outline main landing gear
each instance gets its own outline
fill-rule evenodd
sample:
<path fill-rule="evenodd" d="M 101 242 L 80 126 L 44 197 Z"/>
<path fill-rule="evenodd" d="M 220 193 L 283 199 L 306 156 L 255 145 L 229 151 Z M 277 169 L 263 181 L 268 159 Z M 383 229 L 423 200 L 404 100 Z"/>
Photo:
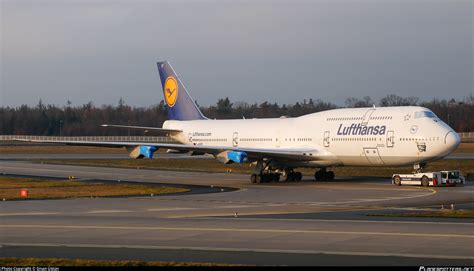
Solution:
<path fill-rule="evenodd" d="M 263 161 L 261 160 L 257 162 L 255 169 L 255 173 L 251 175 L 251 183 L 257 183 L 280 182 L 281 177 L 286 181 L 302 181 L 302 172 L 296 172 L 289 168 L 282 170 L 274 167 L 270 165 L 270 161 Z"/>
<path fill-rule="evenodd" d="M 280 174 L 276 173 L 262 173 L 260 174 L 252 174 L 251 177 L 251 182 L 254 183 L 258 183 L 275 182 L 279 182 L 280 178 Z"/>
<path fill-rule="evenodd" d="M 283 179 L 284 181 L 293 182 L 301 181 L 303 176 L 301 172 L 294 171 L 294 168 L 283 168 L 285 169 L 278 168 L 278 165 L 272 164 L 268 161 L 263 161 L 258 161 L 254 170 L 255 173 L 251 175 L 251 183 L 259 183 L 280 182 L 280 179 Z M 326 168 L 322 168 L 314 173 L 315 181 L 330 181 L 334 180 L 335 175 L 333 171 L 327 171 Z"/>
<path fill-rule="evenodd" d="M 252 174 L 251 177 L 251 183 L 263 183 L 276 182 L 280 182 L 280 176 L 284 177 L 284 181 L 289 181 L 287 182 L 294 181 L 301 181 L 302 179 L 302 173 L 300 172 L 296 172 L 292 171 L 285 174 L 284 172 L 281 176 L 280 173 L 270 173 Z"/>
<path fill-rule="evenodd" d="M 297 172 L 291 171 L 286 174 L 286 181 L 301 181 L 302 179 L 302 174 L 301 172 Z"/>
<path fill-rule="evenodd" d="M 334 172 L 332 171 L 326 171 L 326 168 L 321 168 L 318 172 L 317 170 L 314 176 L 315 177 L 315 181 L 329 181 L 334 180 Z"/>

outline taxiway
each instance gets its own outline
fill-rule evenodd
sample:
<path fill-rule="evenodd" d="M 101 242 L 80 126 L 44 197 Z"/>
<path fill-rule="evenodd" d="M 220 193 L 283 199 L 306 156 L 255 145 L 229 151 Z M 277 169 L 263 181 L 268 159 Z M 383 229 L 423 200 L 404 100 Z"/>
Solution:
<path fill-rule="evenodd" d="M 36 201 L 1 201 L 0 222 L 0 257 L 50 257 L 161 260 L 233 263 L 241 264 L 338 265 L 472 265 L 474 261 L 474 219 L 420 219 L 369 217 L 369 213 L 431 209 L 452 204 L 457 207 L 472 208 L 474 200 L 474 186 L 430 188 L 414 187 L 396 187 L 390 184 L 390 180 L 381 178 L 338 178 L 333 182 L 318 182 L 306 181 L 294 183 L 249 184 L 248 175 L 150 170 L 40 164 L 23 161 L 0 161 L 0 171 L 9 174 L 62 177 L 72 175 L 82 179 L 99 179 L 162 183 L 176 183 L 193 185 L 234 187 L 236 191 L 204 194 L 176 195 L 127 198 L 94 198 Z"/>

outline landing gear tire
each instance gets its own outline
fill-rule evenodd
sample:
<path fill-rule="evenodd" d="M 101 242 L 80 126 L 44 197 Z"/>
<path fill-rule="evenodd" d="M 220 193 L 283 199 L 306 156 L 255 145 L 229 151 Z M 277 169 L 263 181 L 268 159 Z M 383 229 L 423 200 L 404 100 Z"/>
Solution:
<path fill-rule="evenodd" d="M 327 179 L 327 173 L 325 172 L 318 171 L 317 173 L 316 171 L 314 178 L 315 176 L 315 181 L 326 181 Z"/>
<path fill-rule="evenodd" d="M 290 182 L 295 180 L 295 177 L 294 172 L 289 172 L 286 177 L 286 181 Z"/>
<path fill-rule="evenodd" d="M 251 183 L 256 184 L 263 183 L 280 182 L 282 176 L 284 181 L 293 182 L 302 181 L 303 175 L 301 172 L 297 172 L 290 170 L 286 170 L 286 171 L 280 174 L 280 173 L 271 172 L 256 174 L 255 173 L 250 176 Z"/>
<path fill-rule="evenodd" d="M 429 185 L 429 181 L 428 177 L 424 175 L 422 178 L 421 183 L 423 187 L 428 187 Z"/>
<path fill-rule="evenodd" d="M 257 183 L 257 174 L 252 174 L 251 177 L 251 183 Z"/>
<path fill-rule="evenodd" d="M 325 169 L 320 169 L 322 170 L 316 171 L 314 177 L 315 177 L 315 181 L 329 181 L 334 180 L 334 172 L 332 171 L 325 171 Z"/>
<path fill-rule="evenodd" d="M 302 179 L 302 173 L 300 172 L 295 172 L 295 180 L 297 181 L 301 181 Z"/>
<path fill-rule="evenodd" d="M 327 174 L 328 180 L 332 180 L 330 181 L 334 180 L 335 175 L 333 171 L 331 171 L 327 172 Z"/>
<path fill-rule="evenodd" d="M 400 186 L 401 184 L 401 180 L 400 176 L 395 176 L 393 180 L 395 185 Z"/>
<path fill-rule="evenodd" d="M 321 178 L 319 171 L 315 172 L 314 176 L 314 180 L 317 181 L 319 181 Z"/>
<path fill-rule="evenodd" d="M 280 174 L 276 173 L 264 173 L 260 174 L 252 174 L 250 178 L 252 184 L 253 183 L 262 183 L 279 182 L 280 180 Z"/>
<path fill-rule="evenodd" d="M 279 182 L 280 178 L 280 175 L 278 173 L 274 173 L 273 176 L 273 181 L 275 182 Z"/>
<path fill-rule="evenodd" d="M 289 172 L 286 177 L 286 181 L 290 181 L 288 182 L 295 181 L 301 181 L 302 179 L 302 173 L 300 172 Z"/>

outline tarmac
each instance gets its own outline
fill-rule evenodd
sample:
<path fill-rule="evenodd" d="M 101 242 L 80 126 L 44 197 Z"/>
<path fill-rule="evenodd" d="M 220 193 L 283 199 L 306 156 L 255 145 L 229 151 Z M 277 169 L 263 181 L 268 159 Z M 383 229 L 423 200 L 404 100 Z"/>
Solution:
<path fill-rule="evenodd" d="M 206 192 L 175 195 L 119 198 L 90 198 L 59 200 L 0 201 L 0 257 L 44 257 L 203 262 L 260 265 L 375 265 L 472 266 L 474 262 L 474 219 L 410 218 L 367 216 L 376 213 L 420 211 L 445 208 L 470 209 L 474 208 L 474 185 L 430 188 L 392 185 L 390 179 L 369 177 L 339 178 L 331 182 L 313 182 L 309 175 L 302 182 L 257 184 L 250 184 L 249 176 L 240 174 L 208 173 L 43 164 L 26 161 L 0 160 L 0 173 L 64 178 L 71 175 L 84 180 L 103 179 L 113 182 L 118 180 L 145 183 L 192 185 Z"/>

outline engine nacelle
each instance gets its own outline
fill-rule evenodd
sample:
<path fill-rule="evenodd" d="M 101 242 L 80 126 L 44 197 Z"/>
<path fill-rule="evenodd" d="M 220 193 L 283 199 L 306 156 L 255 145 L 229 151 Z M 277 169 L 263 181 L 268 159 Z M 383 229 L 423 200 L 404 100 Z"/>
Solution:
<path fill-rule="evenodd" d="M 216 156 L 217 160 L 225 164 L 234 163 L 232 162 L 239 163 L 244 163 L 247 159 L 247 153 L 243 152 L 235 151 L 226 151 L 221 153 Z"/>
<path fill-rule="evenodd" d="M 148 158 L 152 159 L 154 152 L 158 149 L 154 146 L 137 146 L 131 151 L 129 156 L 133 159 L 139 159 Z"/>

